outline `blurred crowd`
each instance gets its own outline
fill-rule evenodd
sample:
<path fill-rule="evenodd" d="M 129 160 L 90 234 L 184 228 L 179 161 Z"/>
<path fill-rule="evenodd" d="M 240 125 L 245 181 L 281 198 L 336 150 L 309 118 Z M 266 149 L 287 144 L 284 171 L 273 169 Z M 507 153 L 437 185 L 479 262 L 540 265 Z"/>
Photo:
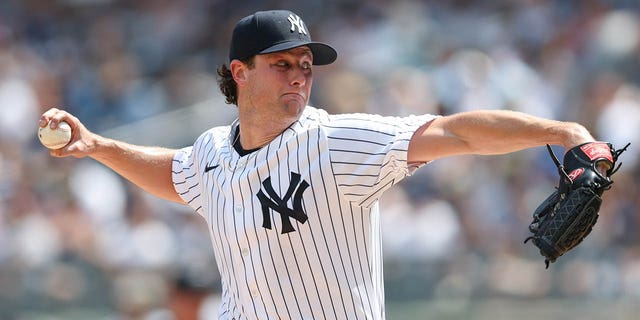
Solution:
<path fill-rule="evenodd" d="M 523 244 L 532 213 L 558 182 L 557 170 L 543 147 L 501 156 L 464 156 L 434 161 L 390 191 L 381 199 L 388 302 L 416 299 L 478 299 L 496 297 L 590 299 L 640 301 L 640 159 L 640 2 L 632 0 L 390 1 L 332 0 L 328 1 L 114 0 L 0 0 L 0 319 L 31 319 L 41 312 L 64 319 L 212 319 L 220 283 L 205 224 L 190 209 L 148 196 L 93 160 L 52 158 L 36 139 L 38 116 L 49 107 L 62 107 L 79 117 L 91 131 L 115 133 L 167 114 L 194 114 L 194 107 L 208 101 L 206 117 L 212 127 L 236 108 L 223 103 L 216 85 L 215 68 L 226 61 L 230 32 L 237 20 L 257 10 L 284 8 L 301 14 L 315 40 L 331 43 L 340 52 L 337 63 L 317 69 L 311 104 L 332 112 L 371 112 L 386 115 L 445 114 L 474 109 L 508 109 L 584 124 L 597 138 L 621 147 L 631 141 L 612 189 L 605 194 L 599 221 L 589 238 L 545 271 L 543 259 L 531 244 Z M 190 145 L 203 128 L 189 127 L 196 117 L 168 124 L 162 123 L 140 134 L 162 146 L 164 126 L 180 127 L 174 147 Z"/>

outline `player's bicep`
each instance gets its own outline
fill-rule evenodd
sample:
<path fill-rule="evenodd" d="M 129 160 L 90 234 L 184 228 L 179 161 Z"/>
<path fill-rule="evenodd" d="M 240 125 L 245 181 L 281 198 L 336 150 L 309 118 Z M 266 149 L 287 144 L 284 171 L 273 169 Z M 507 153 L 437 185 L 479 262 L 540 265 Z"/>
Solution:
<path fill-rule="evenodd" d="M 447 129 L 449 119 L 446 117 L 438 117 L 424 124 L 417 129 L 413 135 L 409 144 L 407 159 L 409 163 L 422 163 L 434 160 L 448 156 L 470 153 L 470 146 L 460 137 Z"/>

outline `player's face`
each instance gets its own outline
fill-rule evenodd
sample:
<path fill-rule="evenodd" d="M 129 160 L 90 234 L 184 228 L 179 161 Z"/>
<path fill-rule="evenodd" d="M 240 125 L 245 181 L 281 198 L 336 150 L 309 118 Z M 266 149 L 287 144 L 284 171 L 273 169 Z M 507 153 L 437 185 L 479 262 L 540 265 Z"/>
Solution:
<path fill-rule="evenodd" d="M 249 80 L 247 93 L 251 100 L 251 104 L 255 107 L 264 107 L 273 112 L 281 112 L 285 115 L 299 116 L 307 104 L 309 99 L 312 85 L 312 53 L 307 47 L 299 47 L 290 50 L 255 56 L 255 69 L 250 71 L 251 75 Z"/>

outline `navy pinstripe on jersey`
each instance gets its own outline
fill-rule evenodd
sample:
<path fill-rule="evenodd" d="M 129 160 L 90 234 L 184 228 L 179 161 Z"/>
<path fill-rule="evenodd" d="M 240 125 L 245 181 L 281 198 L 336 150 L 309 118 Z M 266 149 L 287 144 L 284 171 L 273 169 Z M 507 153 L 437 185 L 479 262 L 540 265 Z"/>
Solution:
<path fill-rule="evenodd" d="M 207 221 L 216 258 L 222 279 L 222 301 L 219 311 L 219 319 L 384 319 L 384 294 L 378 199 L 384 191 L 411 173 L 406 161 L 409 140 L 418 127 L 434 117 L 429 115 L 399 118 L 360 114 L 329 115 L 322 110 L 307 107 L 300 119 L 267 145 L 245 156 L 240 156 L 231 145 L 237 122 L 229 126 L 213 128 L 199 137 L 193 146 L 180 150 L 173 160 L 173 180 L 176 192 Z"/>

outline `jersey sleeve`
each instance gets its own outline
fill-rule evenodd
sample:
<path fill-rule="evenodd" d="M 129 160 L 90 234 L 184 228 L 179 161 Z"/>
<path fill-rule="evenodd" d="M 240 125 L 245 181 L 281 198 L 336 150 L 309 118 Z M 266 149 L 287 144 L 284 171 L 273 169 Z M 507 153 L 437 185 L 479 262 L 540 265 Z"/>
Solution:
<path fill-rule="evenodd" d="M 359 115 L 355 114 L 336 117 L 327 130 L 331 163 L 339 190 L 349 201 L 354 202 L 361 206 L 368 207 L 377 201 L 383 192 L 414 172 L 419 167 L 425 164 L 411 165 L 407 164 L 407 156 L 409 143 L 414 133 L 419 127 L 436 117 L 432 115 L 401 117 L 386 117 L 375 115 Z"/>
<path fill-rule="evenodd" d="M 195 156 L 193 151 L 193 147 L 188 147 L 179 150 L 174 156 L 172 164 L 172 179 L 174 187 L 179 196 L 191 207 L 198 213 L 202 215 L 202 199 L 199 175 L 197 173 L 196 163 L 194 160 Z"/>

